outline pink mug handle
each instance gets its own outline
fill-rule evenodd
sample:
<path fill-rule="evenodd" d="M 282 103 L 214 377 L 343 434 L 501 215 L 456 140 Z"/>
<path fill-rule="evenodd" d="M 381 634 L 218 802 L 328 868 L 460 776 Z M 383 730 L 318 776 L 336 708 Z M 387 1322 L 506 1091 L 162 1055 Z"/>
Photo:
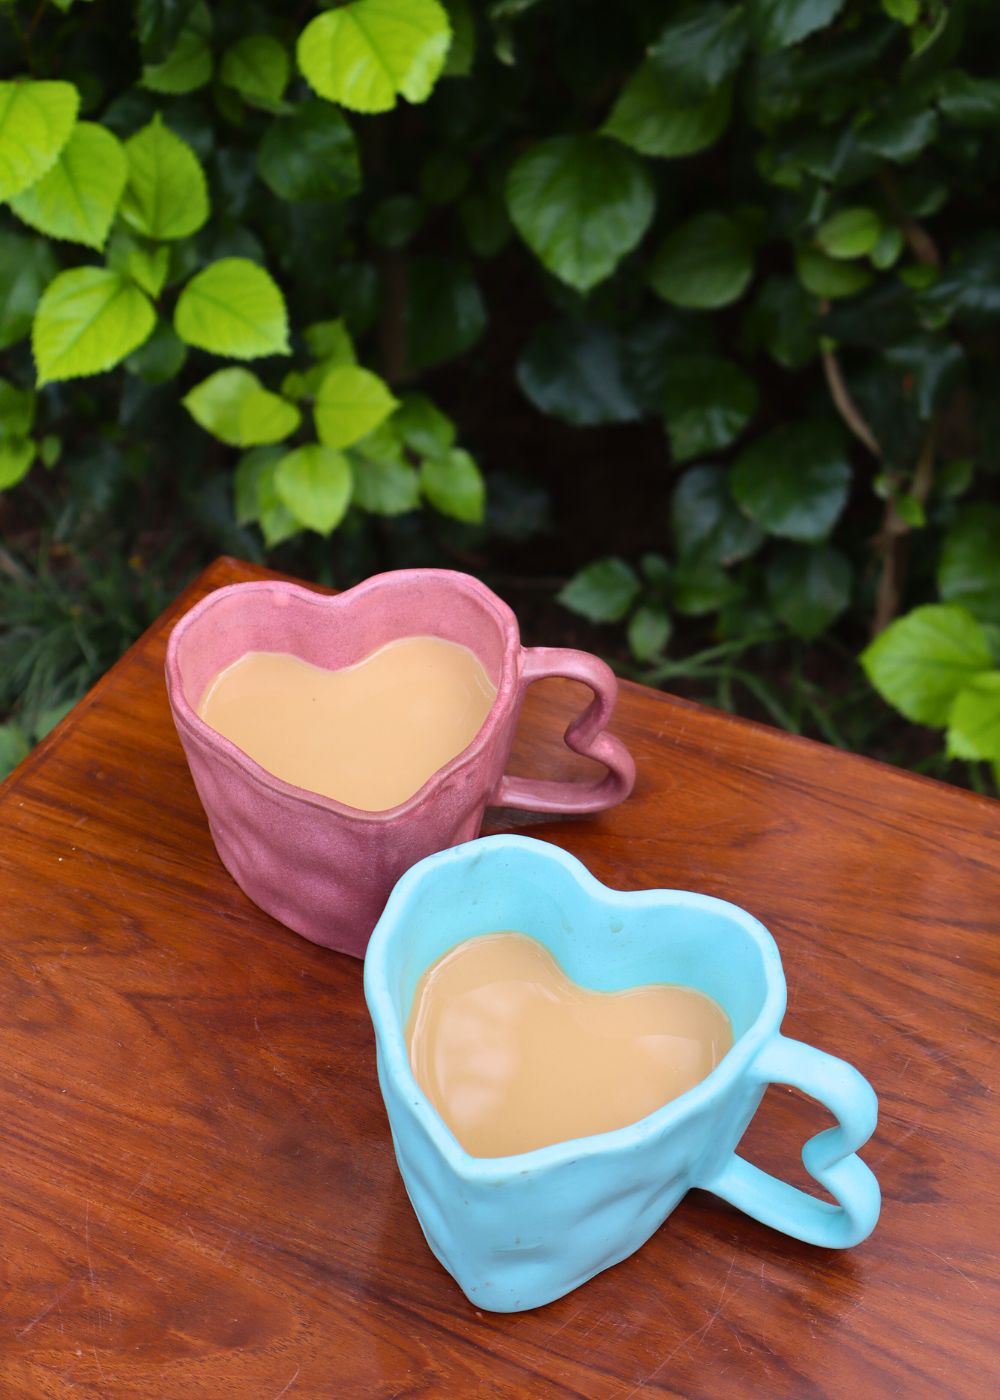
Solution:
<path fill-rule="evenodd" d="M 524 649 L 519 699 L 519 705 L 530 683 L 550 676 L 582 681 L 595 693 L 590 705 L 568 725 L 563 739 L 572 751 L 604 763 L 609 771 L 602 777 L 589 782 L 557 781 L 503 775 L 490 804 L 537 812 L 582 813 L 602 811 L 623 801 L 631 792 L 635 778 L 635 762 L 621 741 L 606 732 L 617 698 L 618 684 L 610 667 L 596 656 L 573 649 L 541 647 Z"/>

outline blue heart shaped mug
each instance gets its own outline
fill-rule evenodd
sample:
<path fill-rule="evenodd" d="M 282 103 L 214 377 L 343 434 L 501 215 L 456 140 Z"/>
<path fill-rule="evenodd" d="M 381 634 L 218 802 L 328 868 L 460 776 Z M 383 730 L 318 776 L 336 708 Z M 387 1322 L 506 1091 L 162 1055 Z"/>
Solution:
<path fill-rule="evenodd" d="M 400 1171 L 428 1245 L 476 1307 L 503 1312 L 534 1308 L 558 1298 L 634 1252 L 652 1235 L 691 1187 L 706 1189 L 764 1223 L 810 1244 L 836 1248 L 857 1245 L 873 1231 L 881 1207 L 878 1181 L 855 1152 L 874 1132 L 878 1105 L 871 1086 L 853 1066 L 816 1048 L 780 1035 L 787 992 L 777 946 L 767 929 L 749 913 L 718 898 L 677 890 L 616 891 L 599 883 L 580 862 L 555 846 L 530 838 L 502 835 L 475 840 L 421 860 L 398 880 L 372 936 L 365 961 L 365 991 L 376 1034 L 379 1079 Z M 470 937 L 499 930 L 518 930 L 542 942 L 574 981 L 594 991 L 613 991 L 661 981 L 696 988 L 721 1004 L 732 1022 L 734 1045 L 705 1080 L 642 1119 L 619 1129 L 506 1157 L 477 1158 L 465 1151 L 425 1096 L 410 1068 L 404 1031 L 421 974 L 451 948 Z M 821 1200 L 757 1168 L 734 1151 L 771 1082 L 795 1086 L 827 1106 L 838 1122 L 807 1141 L 802 1153 L 805 1166 L 837 1203 Z"/>

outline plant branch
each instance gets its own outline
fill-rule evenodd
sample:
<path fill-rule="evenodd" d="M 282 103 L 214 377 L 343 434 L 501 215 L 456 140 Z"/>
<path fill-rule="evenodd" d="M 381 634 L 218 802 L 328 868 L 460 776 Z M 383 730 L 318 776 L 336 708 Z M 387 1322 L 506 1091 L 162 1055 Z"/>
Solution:
<path fill-rule="evenodd" d="M 871 635 L 877 636 L 889 625 L 898 613 L 905 583 L 908 558 L 908 538 L 911 528 L 899 515 L 891 496 L 886 504 L 882 527 L 873 543 L 882 560 Z M 932 422 L 924 439 L 911 481 L 909 494 L 923 507 L 928 499 L 932 485 L 935 457 L 936 429 Z"/>
<path fill-rule="evenodd" d="M 849 391 L 835 352 L 830 348 L 822 348 L 821 357 L 824 373 L 831 398 L 841 417 L 850 430 L 879 461 L 882 457 L 881 449 L 873 433 Z"/>

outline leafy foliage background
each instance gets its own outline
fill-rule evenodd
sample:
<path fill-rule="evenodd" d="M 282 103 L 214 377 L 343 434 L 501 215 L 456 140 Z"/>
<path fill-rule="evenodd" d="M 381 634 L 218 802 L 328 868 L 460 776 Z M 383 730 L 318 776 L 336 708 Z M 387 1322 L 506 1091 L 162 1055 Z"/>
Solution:
<path fill-rule="evenodd" d="M 179 573 L 223 548 L 343 584 L 386 564 L 447 561 L 488 574 L 504 541 L 526 541 L 546 525 L 544 452 L 516 467 L 496 458 L 489 432 L 468 440 L 465 408 L 491 381 L 516 379 L 529 431 L 538 414 L 564 425 L 567 456 L 589 435 L 641 424 L 662 457 L 662 515 L 647 515 L 626 458 L 583 473 L 577 509 L 597 518 L 608 547 L 596 560 L 576 548 L 578 518 L 541 543 L 571 576 L 559 594 L 564 606 L 596 625 L 625 668 L 844 744 L 866 748 L 884 713 L 870 686 L 911 721 L 945 731 L 946 752 L 922 759 L 935 772 L 956 758 L 977 785 L 1000 763 L 1000 428 L 996 349 L 1000 272 L 997 208 L 1000 12 L 987 0 L 625 0 L 613 7 L 586 0 L 371 0 L 298 8 L 182 0 L 1 0 L 0 18 L 0 566 L 0 704 L 16 714 L 0 737 L 0 760 L 11 763 L 161 604 Z"/>

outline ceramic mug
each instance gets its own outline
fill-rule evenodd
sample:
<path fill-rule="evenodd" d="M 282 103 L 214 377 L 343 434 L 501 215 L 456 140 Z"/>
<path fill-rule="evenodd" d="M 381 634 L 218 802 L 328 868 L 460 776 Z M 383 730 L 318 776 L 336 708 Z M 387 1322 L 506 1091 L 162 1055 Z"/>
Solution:
<path fill-rule="evenodd" d="M 477 1308 L 520 1311 L 549 1303 L 640 1248 L 694 1185 L 714 1193 L 760 1221 L 808 1243 L 836 1248 L 855 1245 L 872 1232 L 880 1210 L 877 1179 L 855 1153 L 876 1125 L 876 1095 L 856 1068 L 822 1051 L 779 1034 L 787 993 L 777 946 L 768 931 L 747 912 L 720 899 L 676 890 L 616 891 L 603 886 L 573 857 L 545 842 L 501 834 L 431 856 L 406 874 L 394 889 L 368 946 L 364 987 L 376 1034 L 379 1078 L 401 1174 L 429 1246 Z M 497 930 L 520 930 L 543 942 L 574 981 L 596 991 L 613 991 L 663 981 L 696 988 L 719 1001 L 731 1019 L 735 1042 L 718 1066 L 698 1085 L 631 1126 L 506 1157 L 476 1158 L 464 1151 L 419 1087 L 408 1062 L 405 1029 L 418 979 L 444 952 L 470 936 Z M 805 1143 L 805 1166 L 838 1202 L 822 1201 L 760 1170 L 735 1152 L 769 1082 L 795 1085 L 830 1109 L 838 1123 Z"/>
<path fill-rule="evenodd" d="M 221 861 L 245 893 L 265 911 L 312 941 L 359 957 L 395 880 L 407 869 L 429 853 L 476 837 L 488 804 L 548 812 L 597 812 L 627 798 L 634 780 L 634 762 L 620 741 L 605 732 L 618 695 L 612 670 L 595 656 L 569 649 L 521 647 L 516 618 L 507 605 L 476 579 L 450 570 L 412 569 L 378 575 L 339 595 L 326 595 L 281 581 L 235 584 L 211 593 L 181 618 L 167 643 L 166 680 L 172 713 Z M 408 635 L 435 635 L 466 645 L 479 657 L 498 693 L 475 739 L 404 802 L 385 811 L 362 811 L 275 777 L 201 719 L 195 709 L 214 675 L 250 650 L 284 651 L 331 670 L 353 665 L 388 643 Z M 565 740 L 570 749 L 603 762 L 607 773 L 591 782 L 560 782 L 505 776 L 504 771 L 524 695 L 530 682 L 550 675 L 581 680 L 595 692 L 591 704 L 566 729 Z"/>

